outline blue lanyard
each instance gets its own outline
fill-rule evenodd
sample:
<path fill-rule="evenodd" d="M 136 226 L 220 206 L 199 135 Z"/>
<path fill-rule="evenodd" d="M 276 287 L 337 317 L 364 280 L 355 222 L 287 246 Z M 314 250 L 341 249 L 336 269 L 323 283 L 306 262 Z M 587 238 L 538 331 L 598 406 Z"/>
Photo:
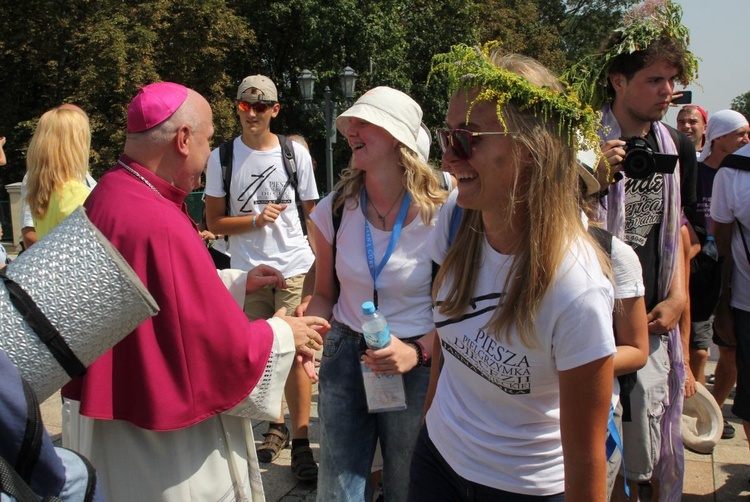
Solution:
<path fill-rule="evenodd" d="M 361 195 L 361 205 L 363 214 L 365 218 L 365 239 L 366 253 L 368 265 L 374 283 L 373 298 L 373 303 L 377 309 L 378 304 L 377 281 L 378 276 L 385 266 L 393 251 L 400 235 L 401 230 L 411 203 L 411 197 L 408 191 L 404 195 L 396 221 L 393 228 L 388 246 L 384 255 L 380 263 L 376 269 L 374 253 L 374 248 L 369 223 L 366 217 L 367 198 L 365 189 L 363 187 Z"/>

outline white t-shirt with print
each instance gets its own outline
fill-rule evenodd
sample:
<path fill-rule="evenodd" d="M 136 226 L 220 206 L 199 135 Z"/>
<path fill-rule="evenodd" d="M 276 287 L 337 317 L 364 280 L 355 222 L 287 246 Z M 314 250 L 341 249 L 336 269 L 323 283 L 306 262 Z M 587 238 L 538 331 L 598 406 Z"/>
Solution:
<path fill-rule="evenodd" d="M 734 220 L 737 219 L 742 224 L 747 244 L 750 248 L 750 191 L 750 172 L 742 171 L 733 168 L 721 167 L 718 171 L 715 178 L 713 188 L 710 213 L 713 220 L 720 223 L 732 223 L 732 235 L 731 246 L 733 259 L 732 284 L 732 294 L 730 305 L 735 308 L 750 312 L 750 265 L 747 260 L 747 255 L 740 233 Z M 746 156 L 750 156 L 750 148 L 746 146 L 734 153 L 739 154 L 744 150 L 748 151 Z"/>
<path fill-rule="evenodd" d="M 431 227 L 424 224 L 419 213 L 411 222 L 403 227 L 393 252 L 378 278 L 379 310 L 387 319 L 391 333 L 398 338 L 407 338 L 425 334 L 433 329 L 432 302 L 430 294 L 432 281 L 432 266 L 427 243 Z M 355 209 L 349 200 L 343 213 L 337 238 L 336 269 L 342 285 L 342 291 L 333 309 L 334 318 L 357 332 L 361 332 L 362 314 L 361 304 L 373 300 L 373 280 L 369 270 L 365 251 L 364 216 L 359 204 Z M 334 192 L 320 201 L 311 217 L 328 243 L 332 243 L 333 229 L 331 210 Z M 393 232 L 381 230 L 370 225 L 376 267 L 381 263 Z M 436 214 L 431 223 L 436 221 Z"/>
<path fill-rule="evenodd" d="M 269 265 L 279 270 L 286 279 L 307 272 L 314 261 L 314 256 L 307 239 L 303 232 L 296 205 L 296 193 L 291 185 L 284 165 L 280 146 L 264 151 L 253 150 L 242 142 L 241 137 L 236 137 L 233 144 L 233 165 L 230 189 L 229 216 L 249 216 L 261 213 L 267 204 L 279 200 L 288 205 L 274 223 L 229 236 L 232 269 L 249 270 L 261 264 Z M 305 148 L 295 144 L 293 150 L 297 169 L 298 189 L 301 200 L 318 200 L 318 194 L 313 172 L 311 157 Z M 224 198 L 225 194 L 218 147 L 212 151 L 208 161 L 205 192 L 208 196 Z"/>
<path fill-rule="evenodd" d="M 541 349 L 533 350 L 521 345 L 514 329 L 511 333 L 511 342 L 501 341 L 483 328 L 501 301 L 503 286 L 514 256 L 499 254 L 485 241 L 481 267 L 471 309 L 458 321 L 447 319 L 435 308 L 435 319 L 441 341 L 444 362 L 435 397 L 426 418 L 430 438 L 444 458 L 459 475 L 471 481 L 505 491 L 540 496 L 564 492 L 564 471 L 560 429 L 559 373 L 616 353 L 612 330 L 613 288 L 602 272 L 593 249 L 582 243 L 575 246 L 565 257 L 555 280 L 540 306 L 536 322 L 536 330 Z M 429 245 L 434 260 L 441 264 L 446 253 L 449 220 L 455 201 L 455 194 L 443 207 Z M 438 302 L 445 297 L 450 277 L 438 293 Z"/>

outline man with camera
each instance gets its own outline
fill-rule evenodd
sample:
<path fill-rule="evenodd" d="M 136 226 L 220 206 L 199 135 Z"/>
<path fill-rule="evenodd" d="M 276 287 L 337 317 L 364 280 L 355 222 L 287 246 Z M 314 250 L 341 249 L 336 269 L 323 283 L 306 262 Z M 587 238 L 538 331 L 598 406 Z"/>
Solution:
<path fill-rule="evenodd" d="M 661 491 L 661 500 L 679 500 L 682 484 L 683 463 L 680 420 L 687 367 L 682 357 L 682 340 L 677 326 L 687 299 L 684 276 L 684 257 L 680 238 L 683 210 L 690 217 L 696 201 L 696 155 L 694 146 L 685 135 L 661 122 L 670 106 L 677 82 L 687 85 L 694 76 L 697 66 L 694 56 L 687 49 L 687 32 L 671 11 L 680 11 L 673 2 L 667 2 L 666 11 L 631 21 L 645 25 L 658 18 L 664 28 L 649 30 L 629 29 L 616 31 L 599 55 L 599 66 L 592 74 L 606 89 L 606 96 L 599 96 L 603 116 L 602 151 L 604 157 L 597 171 L 601 186 L 605 188 L 601 202 L 608 230 L 632 246 L 639 258 L 643 272 L 649 331 L 649 358 L 645 367 L 637 372 L 637 383 L 629 396 L 631 421 L 623 420 L 624 473 L 635 500 L 651 491 Z M 623 498 L 622 478 L 618 478 L 612 500 Z"/>

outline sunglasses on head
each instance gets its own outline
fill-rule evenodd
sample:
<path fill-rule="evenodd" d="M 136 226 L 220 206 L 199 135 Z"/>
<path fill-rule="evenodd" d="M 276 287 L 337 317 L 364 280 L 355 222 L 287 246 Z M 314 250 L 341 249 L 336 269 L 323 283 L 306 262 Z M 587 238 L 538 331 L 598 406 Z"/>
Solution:
<path fill-rule="evenodd" d="M 449 147 L 456 156 L 461 159 L 466 160 L 470 158 L 472 154 L 473 138 L 488 135 L 513 135 L 517 133 L 513 132 L 504 131 L 484 132 L 477 132 L 461 129 L 437 129 L 437 137 L 439 145 L 443 154 L 447 151 Z"/>
<path fill-rule="evenodd" d="M 265 102 L 258 101 L 251 103 L 244 101 L 239 101 L 237 105 L 240 111 L 247 112 L 252 108 L 256 114 L 260 114 L 265 112 L 274 105 L 274 104 Z"/>

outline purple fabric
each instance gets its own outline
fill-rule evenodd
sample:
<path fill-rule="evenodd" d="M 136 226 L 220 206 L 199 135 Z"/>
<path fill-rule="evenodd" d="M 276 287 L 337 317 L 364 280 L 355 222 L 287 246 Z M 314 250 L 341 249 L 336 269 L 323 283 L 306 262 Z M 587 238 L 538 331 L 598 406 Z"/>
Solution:
<path fill-rule="evenodd" d="M 668 333 L 668 350 L 670 358 L 670 371 L 668 376 L 669 390 L 661 423 L 662 441 L 660 449 L 660 459 L 654 470 L 654 475 L 660 482 L 660 500 L 667 502 L 681 500 L 684 468 L 684 454 L 681 431 L 681 419 L 684 396 L 685 372 L 681 338 L 678 326 Z M 660 301 L 667 297 L 677 264 L 679 247 L 681 215 L 681 202 L 679 174 L 680 170 L 678 165 L 673 175 L 663 175 L 664 213 L 660 233 L 661 258 L 660 263 L 658 293 Z M 625 194 L 624 183 L 620 182 L 612 186 L 600 209 L 602 220 L 606 221 L 608 230 L 619 238 L 624 238 L 625 218 Z M 677 154 L 677 148 L 667 128 L 660 122 L 654 122 L 652 126 L 662 153 Z M 621 137 L 620 127 L 608 104 L 602 109 L 604 133 L 601 138 L 605 141 Z"/>

